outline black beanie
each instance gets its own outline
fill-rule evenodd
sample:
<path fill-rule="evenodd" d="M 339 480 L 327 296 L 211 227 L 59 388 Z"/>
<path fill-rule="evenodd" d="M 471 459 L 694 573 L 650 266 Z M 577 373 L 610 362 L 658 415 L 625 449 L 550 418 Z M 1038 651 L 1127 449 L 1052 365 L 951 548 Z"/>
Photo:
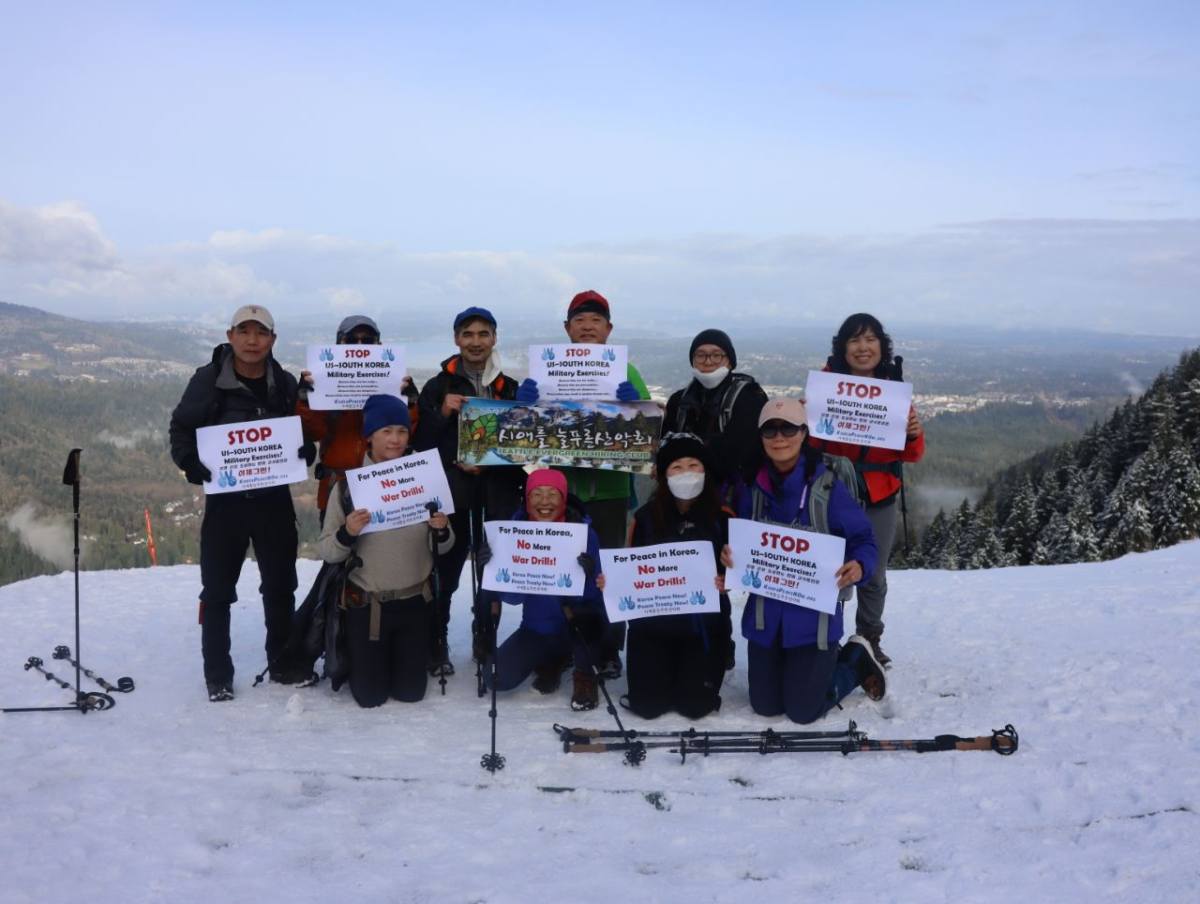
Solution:
<path fill-rule="evenodd" d="M 707 450 L 704 444 L 697 435 L 689 433 L 668 433 L 662 437 L 655 461 L 657 472 L 660 478 L 665 480 L 666 470 L 674 461 L 686 457 L 693 457 L 701 461 L 707 471 L 709 466 Z"/>
<path fill-rule="evenodd" d="M 693 359 L 697 348 L 702 345 L 709 344 L 719 346 L 728 357 L 730 370 L 736 369 L 737 363 L 736 353 L 729 337 L 725 332 L 717 329 L 706 329 L 697 334 L 692 341 L 689 353 L 689 362 Z"/>

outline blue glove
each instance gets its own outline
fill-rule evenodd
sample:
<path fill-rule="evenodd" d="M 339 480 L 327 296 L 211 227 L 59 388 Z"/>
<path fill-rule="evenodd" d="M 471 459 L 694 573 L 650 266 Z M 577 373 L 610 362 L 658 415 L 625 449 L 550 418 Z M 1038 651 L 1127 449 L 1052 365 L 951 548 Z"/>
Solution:
<path fill-rule="evenodd" d="M 520 385 L 515 394 L 515 401 L 525 403 L 533 403 L 537 401 L 540 395 L 538 387 L 537 381 L 531 378 L 526 378 Z"/>
<path fill-rule="evenodd" d="M 632 402 L 641 400 L 640 394 L 630 381 L 626 380 L 618 384 L 616 395 L 618 400 L 624 402 Z"/>

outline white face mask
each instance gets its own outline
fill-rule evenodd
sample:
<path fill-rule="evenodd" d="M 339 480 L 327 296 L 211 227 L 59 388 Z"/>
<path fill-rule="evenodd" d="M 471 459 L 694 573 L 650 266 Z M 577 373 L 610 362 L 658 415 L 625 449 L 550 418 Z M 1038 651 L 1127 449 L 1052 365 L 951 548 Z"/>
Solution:
<path fill-rule="evenodd" d="M 702 472 L 689 471 L 667 476 L 668 488 L 674 497 L 683 501 L 691 500 L 699 496 L 703 489 L 706 475 Z"/>
<path fill-rule="evenodd" d="M 693 374 L 695 379 L 700 382 L 703 387 L 707 389 L 713 389 L 722 382 L 730 372 L 729 366 L 722 366 L 709 373 L 704 373 L 693 367 Z"/>

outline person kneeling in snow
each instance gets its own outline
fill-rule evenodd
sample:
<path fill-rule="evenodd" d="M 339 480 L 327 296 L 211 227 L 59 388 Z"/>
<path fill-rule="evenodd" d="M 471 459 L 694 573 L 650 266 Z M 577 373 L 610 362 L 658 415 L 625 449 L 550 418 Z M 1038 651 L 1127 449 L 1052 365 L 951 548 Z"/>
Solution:
<path fill-rule="evenodd" d="M 761 716 L 787 715 L 794 723 L 813 723 L 860 685 L 873 701 L 884 698 L 887 680 L 866 639 L 855 635 L 842 647 L 837 646 L 842 634 L 842 607 L 840 599 L 834 616 L 752 592 L 745 605 L 742 622 L 743 635 L 748 641 L 748 682 L 752 709 Z M 820 453 L 809 446 L 805 403 L 790 399 L 769 400 L 759 415 L 759 432 L 767 460 L 750 486 L 741 486 L 737 500 L 737 516 L 765 523 L 814 530 L 845 538 L 845 562 L 836 573 L 838 587 L 844 591 L 852 584 L 863 585 L 869 580 L 876 564 L 877 548 L 869 521 L 850 493 L 826 468 Z M 728 570 L 735 567 L 729 546 L 724 546 L 722 562 Z M 823 523 L 814 523 L 824 511 Z"/>
<path fill-rule="evenodd" d="M 362 563 L 351 571 L 342 604 L 347 610 L 347 639 L 351 669 L 349 683 L 354 700 L 362 707 L 380 707 L 390 695 L 403 702 L 415 702 L 424 698 L 428 678 L 427 665 L 431 624 L 433 619 L 430 577 L 433 567 L 432 546 L 436 541 L 439 553 L 446 554 L 455 540 L 446 515 L 440 510 L 425 523 L 361 535 L 372 515 L 364 508 L 345 513 L 342 505 L 329 505 L 317 551 L 326 562 L 337 563 L 357 555 Z M 364 467 L 397 459 L 408 452 L 410 417 L 408 406 L 397 397 L 379 394 L 368 398 L 363 409 L 363 430 L 368 447 L 363 459 Z M 337 492 L 348 492 L 341 480 Z"/>
<path fill-rule="evenodd" d="M 516 688 L 532 673 L 537 673 L 532 687 L 544 695 L 559 689 L 562 674 L 570 665 L 574 655 L 574 689 L 571 702 L 572 710 L 583 711 L 595 708 L 598 702 L 596 679 L 591 667 L 597 646 L 608 624 L 596 583 L 600 542 L 580 501 L 567 493 L 567 480 L 561 472 L 542 468 L 531 473 L 526 482 L 524 507 L 513 515 L 513 519 L 541 522 L 571 522 L 587 524 L 587 551 L 581 554 L 578 561 L 586 576 L 582 597 L 522 593 L 499 593 L 499 601 L 522 606 L 522 624 L 500 645 L 496 657 L 496 689 L 502 691 Z M 493 556 L 489 545 L 484 542 L 476 555 L 480 566 L 485 565 Z M 485 683 L 491 688 L 492 656 L 484 666 Z"/>

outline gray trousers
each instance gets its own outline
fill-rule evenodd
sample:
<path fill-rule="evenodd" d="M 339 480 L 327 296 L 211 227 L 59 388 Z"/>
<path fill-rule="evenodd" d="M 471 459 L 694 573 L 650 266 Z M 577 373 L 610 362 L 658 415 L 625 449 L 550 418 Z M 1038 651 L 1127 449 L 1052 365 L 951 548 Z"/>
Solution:
<path fill-rule="evenodd" d="M 887 564 L 895 537 L 897 515 L 896 496 L 885 505 L 868 507 L 865 512 L 873 530 L 878 551 L 878 559 L 875 571 L 868 583 L 857 587 L 856 632 L 864 636 L 881 635 L 884 629 L 883 615 L 887 592 Z"/>

